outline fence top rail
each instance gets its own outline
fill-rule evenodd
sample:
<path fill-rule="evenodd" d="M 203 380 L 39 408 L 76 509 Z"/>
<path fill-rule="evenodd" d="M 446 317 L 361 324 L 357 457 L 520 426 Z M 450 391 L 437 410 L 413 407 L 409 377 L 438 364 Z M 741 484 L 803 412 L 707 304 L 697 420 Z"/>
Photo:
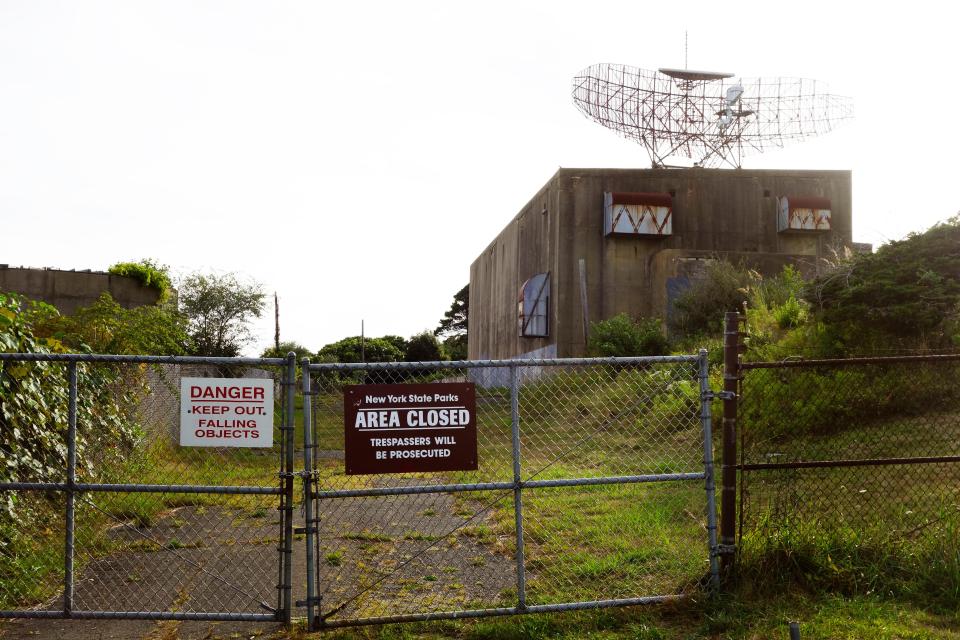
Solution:
<path fill-rule="evenodd" d="M 309 363 L 309 358 L 301 361 L 311 372 L 332 371 L 429 369 L 482 368 L 546 366 L 607 365 L 668 364 L 697 363 L 700 355 L 677 355 L 675 356 L 653 356 L 631 357 L 528 359 L 440 361 L 408 362 L 328 363 Z"/>
<path fill-rule="evenodd" d="M 845 366 L 854 365 L 868 365 L 894 363 L 929 362 L 939 362 L 960 361 L 960 353 L 952 354 L 938 354 L 903 356 L 866 357 L 854 358 L 818 359 L 795 359 L 778 361 L 758 362 L 744 362 L 740 363 L 740 369 L 769 369 L 815 367 Z"/>
<path fill-rule="evenodd" d="M 199 356 L 171 356 L 137 355 L 85 354 L 11 353 L 0 353 L 0 362 L 8 361 L 31 362 L 95 362 L 153 364 L 198 364 L 221 365 L 266 366 L 282 366 L 287 364 L 288 360 L 284 358 L 219 357 Z"/>

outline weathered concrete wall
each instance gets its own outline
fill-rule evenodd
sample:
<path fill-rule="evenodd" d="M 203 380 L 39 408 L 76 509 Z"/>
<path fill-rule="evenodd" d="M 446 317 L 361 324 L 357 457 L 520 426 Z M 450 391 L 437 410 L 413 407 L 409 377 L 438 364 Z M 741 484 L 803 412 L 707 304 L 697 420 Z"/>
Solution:
<path fill-rule="evenodd" d="M 142 286 L 139 282 L 129 277 L 112 275 L 102 272 L 80 271 L 71 271 L 52 269 L 12 268 L 0 264 L 0 292 L 15 292 L 30 298 L 44 301 L 54 306 L 63 314 L 71 314 L 81 307 L 89 305 L 97 300 L 103 292 L 108 292 L 122 306 L 126 308 L 153 304 L 157 302 L 159 296 L 156 290 Z"/>
<path fill-rule="evenodd" d="M 554 343 L 553 330 L 556 301 L 550 301 L 551 338 L 520 338 L 517 309 L 520 285 L 531 275 L 556 269 L 558 214 L 550 205 L 557 193 L 555 176 L 516 216 L 471 266 L 469 309 L 476 304 L 484 309 L 484 322 L 469 331 L 470 357 L 483 359 L 503 357 L 503 353 L 520 354 L 547 347 Z"/>
<path fill-rule="evenodd" d="M 761 171 L 694 169 L 622 170 L 596 169 L 560 169 L 471 265 L 469 354 L 471 358 L 510 358 L 554 345 L 558 357 L 583 355 L 585 351 L 578 260 L 585 259 L 590 322 L 625 312 L 633 316 L 665 316 L 671 291 L 689 280 L 689 260 L 723 256 L 752 263 L 763 272 L 775 273 L 788 263 L 799 263 L 804 270 L 816 269 L 820 259 L 829 255 L 832 247 L 852 246 L 851 172 L 847 171 Z M 673 197 L 672 235 L 657 237 L 603 236 L 603 192 L 669 192 Z M 543 271 L 551 271 L 551 325 L 549 338 L 520 338 L 517 323 L 517 301 L 521 284 L 530 276 Z M 824 196 L 832 201 L 831 231 L 793 234 L 777 232 L 777 195 Z"/>

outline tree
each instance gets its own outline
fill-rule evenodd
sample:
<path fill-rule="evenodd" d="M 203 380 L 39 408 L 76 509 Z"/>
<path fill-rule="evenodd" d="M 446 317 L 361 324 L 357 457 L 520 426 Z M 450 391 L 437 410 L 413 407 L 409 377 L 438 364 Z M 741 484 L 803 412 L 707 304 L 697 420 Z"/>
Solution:
<path fill-rule="evenodd" d="M 444 360 L 444 356 L 443 347 L 435 335 L 428 330 L 415 335 L 408 341 L 404 360 L 410 362 L 430 362 Z"/>
<path fill-rule="evenodd" d="M 438 326 L 433 332 L 435 336 L 455 335 L 466 334 L 468 329 L 469 283 L 455 294 L 453 303 L 451 305 L 450 309 L 446 311 Z"/>
<path fill-rule="evenodd" d="M 265 306 L 265 296 L 259 283 L 241 283 L 233 273 L 222 275 L 191 274 L 180 283 L 179 290 L 180 309 L 188 320 L 193 355 L 233 357 L 240 355 L 243 346 L 252 340 L 249 324 L 251 319 L 261 317 Z"/>
<path fill-rule="evenodd" d="M 385 335 L 378 339 L 386 341 L 390 343 L 394 346 L 402 353 L 406 353 L 408 342 L 406 339 L 400 336 L 392 335 Z"/>
<path fill-rule="evenodd" d="M 332 356 L 339 362 L 347 363 L 354 362 L 391 362 L 402 361 L 404 354 L 390 340 L 383 338 L 367 338 L 362 341 L 360 336 L 352 336 L 324 346 L 319 350 L 317 355 L 321 360 Z"/>
<path fill-rule="evenodd" d="M 445 312 L 444 317 L 434 331 L 435 337 L 446 336 L 443 343 L 449 357 L 454 360 L 466 359 L 467 355 L 468 325 L 469 283 L 455 294 L 454 299 L 449 310 Z"/>
<path fill-rule="evenodd" d="M 286 358 L 289 352 L 295 352 L 298 363 L 302 358 L 312 358 L 314 354 L 311 350 L 296 342 L 292 341 L 288 341 L 279 343 L 279 348 L 272 346 L 264 350 L 260 357 L 267 358 Z"/>

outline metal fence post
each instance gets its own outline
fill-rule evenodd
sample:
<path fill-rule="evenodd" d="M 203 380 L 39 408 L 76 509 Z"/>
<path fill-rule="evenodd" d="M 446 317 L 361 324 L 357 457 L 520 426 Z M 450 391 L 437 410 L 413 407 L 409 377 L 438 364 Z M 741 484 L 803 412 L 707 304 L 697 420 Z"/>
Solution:
<path fill-rule="evenodd" d="M 67 459 L 66 494 L 66 509 L 64 563 L 64 594 L 63 611 L 65 617 L 70 617 L 73 609 L 74 589 L 75 516 L 76 455 L 77 425 L 77 365 L 76 361 L 70 361 L 67 366 L 69 395 L 68 408 Z"/>
<path fill-rule="evenodd" d="M 721 565 L 725 575 L 729 575 L 735 558 L 737 475 L 737 426 L 739 366 L 739 313 L 728 311 L 725 315 L 724 342 L 724 377 L 722 465 L 721 512 L 720 535 Z"/>
<path fill-rule="evenodd" d="M 312 398 L 311 379 L 309 367 L 309 359 L 304 358 L 302 362 L 302 390 L 303 398 L 302 413 L 303 417 L 304 469 L 303 479 L 304 485 L 304 502 L 306 557 L 306 578 L 307 582 L 306 595 L 306 601 L 308 629 L 313 630 L 315 626 L 315 620 L 319 612 L 315 614 L 316 596 L 314 547 L 317 530 L 313 507 L 314 460 L 313 453 L 314 444 L 312 437 Z"/>
<path fill-rule="evenodd" d="M 284 430 L 285 436 L 285 463 L 285 497 L 283 535 L 283 604 L 282 608 L 283 622 L 290 624 L 292 620 L 292 565 L 294 478 L 295 418 L 296 372 L 296 354 L 290 351 L 287 356 L 286 370 L 284 378 L 285 392 Z"/>
<path fill-rule="evenodd" d="M 523 533 L 521 456 L 519 398 L 520 373 L 518 364 L 510 364 L 510 383 L 512 447 L 515 521 L 516 539 L 517 590 L 518 594 L 518 609 L 526 609 L 525 592 L 525 567 Z"/>
<path fill-rule="evenodd" d="M 708 353 L 706 349 L 701 349 L 699 353 L 698 372 L 701 396 L 701 418 L 704 447 L 704 463 L 707 509 L 707 526 L 709 550 L 710 582 L 712 590 L 716 590 L 719 585 L 719 560 L 718 562 L 715 480 L 713 452 L 712 421 L 712 409 L 711 404 L 713 396 L 709 383 L 709 368 Z"/>

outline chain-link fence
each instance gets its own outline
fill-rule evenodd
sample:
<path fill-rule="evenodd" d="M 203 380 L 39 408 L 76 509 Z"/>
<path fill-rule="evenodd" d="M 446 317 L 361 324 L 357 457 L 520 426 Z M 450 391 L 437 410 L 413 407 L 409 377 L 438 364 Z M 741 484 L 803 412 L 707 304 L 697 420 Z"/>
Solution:
<path fill-rule="evenodd" d="M 662 602 L 717 581 L 710 399 L 705 351 L 698 356 L 593 360 L 304 365 L 298 394 L 294 359 L 240 359 L 0 354 L 0 617 L 289 621 L 295 608 L 305 606 L 311 622 L 328 627 L 376 622 L 480 616 Z M 461 450 L 465 439 L 477 438 L 464 466 L 365 473 L 348 468 L 347 441 L 360 391 L 376 397 L 376 389 L 403 390 L 404 396 L 452 389 L 469 397 L 470 429 L 438 438 L 434 450 Z M 252 447 L 195 439 L 259 437 L 247 396 L 204 396 L 202 391 L 240 379 L 244 388 L 260 389 L 274 409 L 268 445 Z M 371 443 L 404 441 L 376 406 L 365 414 Z M 428 422 L 441 413 L 458 425 L 466 406 L 443 404 L 450 396 L 438 394 L 418 416 Z M 305 537 L 306 574 L 293 575 L 294 538 Z M 297 481 L 308 498 L 300 503 L 306 526 L 294 528 Z M 420 443 L 395 446 L 399 458 L 414 457 Z M 306 471 L 296 471 L 296 448 L 301 448 Z"/>
<path fill-rule="evenodd" d="M 900 553 L 920 555 L 932 544 L 940 554 L 951 543 L 954 549 L 960 522 L 960 355 L 946 355 L 817 361 L 742 363 L 738 417 L 740 431 L 740 535 L 748 551 L 787 549 L 799 555 L 805 549 L 820 548 L 828 562 L 840 562 L 841 554 Z"/>
<path fill-rule="evenodd" d="M 716 580 L 713 471 L 706 352 L 698 356 L 593 360 L 304 365 L 305 403 L 311 428 L 306 430 L 311 500 L 307 501 L 311 621 L 319 627 L 444 618 L 456 618 L 656 602 L 675 598 Z M 351 473 L 350 431 L 356 427 L 357 388 L 373 402 L 374 390 L 394 385 L 469 385 L 468 393 L 475 394 L 476 465 L 466 470 L 394 473 Z M 382 413 L 373 446 L 395 441 L 406 432 Z M 413 438 L 395 450 L 417 449 L 421 444 Z"/>
<path fill-rule="evenodd" d="M 291 609 L 290 570 L 293 481 L 293 360 L 0 354 L 0 576 L 0 617 L 44 617 L 239 620 L 287 620 Z M 181 427 L 181 388 L 192 380 L 232 380 L 240 378 L 262 380 L 262 408 L 253 409 L 253 401 L 225 396 L 197 400 L 199 436 L 239 438 L 254 434 L 248 414 L 258 411 L 271 435 L 266 446 L 183 446 Z"/>

